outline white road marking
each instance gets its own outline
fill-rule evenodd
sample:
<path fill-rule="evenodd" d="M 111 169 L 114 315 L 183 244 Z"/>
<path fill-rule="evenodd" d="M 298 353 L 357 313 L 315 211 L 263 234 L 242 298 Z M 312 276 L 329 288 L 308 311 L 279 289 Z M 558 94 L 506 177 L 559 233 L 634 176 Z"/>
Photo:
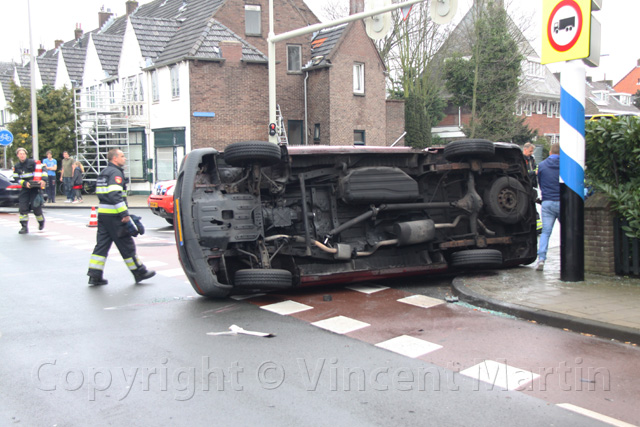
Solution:
<path fill-rule="evenodd" d="M 461 374 L 501 388 L 505 390 L 517 390 L 525 385 L 538 378 L 539 375 L 526 370 L 510 366 L 506 364 L 490 360 L 485 361 L 464 370 L 460 372 Z"/>
<path fill-rule="evenodd" d="M 558 404 L 556 405 L 560 407 L 586 416 L 603 422 L 614 426 L 627 427 L 634 427 L 634 425 L 613 418 L 590 410 L 567 403 Z"/>
<path fill-rule="evenodd" d="M 444 301 L 438 299 L 432 298 L 422 295 L 412 295 L 407 297 L 396 300 L 399 302 L 408 304 L 424 308 L 429 308 L 435 306 L 440 305 L 444 303 Z"/>
<path fill-rule="evenodd" d="M 312 325 L 325 329 L 338 334 L 344 334 L 370 326 L 370 324 L 354 319 L 348 317 L 342 316 L 338 316 L 312 323 Z"/>
<path fill-rule="evenodd" d="M 442 348 L 440 345 L 417 338 L 405 335 L 402 335 L 374 345 L 408 357 L 415 358 Z"/>
<path fill-rule="evenodd" d="M 276 313 L 282 315 L 288 315 L 308 310 L 313 309 L 313 307 L 293 301 L 289 300 L 282 302 L 261 306 L 262 309 Z"/>
<path fill-rule="evenodd" d="M 359 292 L 365 293 L 366 294 L 370 294 L 384 290 L 390 288 L 383 286 L 376 285 L 372 285 L 356 284 L 358 285 L 354 285 L 346 286 L 346 288 Z"/>

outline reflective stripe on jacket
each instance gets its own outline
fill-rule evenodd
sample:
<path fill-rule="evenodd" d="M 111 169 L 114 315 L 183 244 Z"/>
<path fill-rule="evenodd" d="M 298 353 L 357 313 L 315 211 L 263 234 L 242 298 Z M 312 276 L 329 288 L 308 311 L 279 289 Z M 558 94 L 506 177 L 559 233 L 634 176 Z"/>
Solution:
<path fill-rule="evenodd" d="M 122 218 L 129 215 L 126 200 L 126 184 L 123 169 L 111 163 L 99 175 L 96 182 L 96 191 L 99 201 L 98 213 L 106 215 L 117 215 Z"/>

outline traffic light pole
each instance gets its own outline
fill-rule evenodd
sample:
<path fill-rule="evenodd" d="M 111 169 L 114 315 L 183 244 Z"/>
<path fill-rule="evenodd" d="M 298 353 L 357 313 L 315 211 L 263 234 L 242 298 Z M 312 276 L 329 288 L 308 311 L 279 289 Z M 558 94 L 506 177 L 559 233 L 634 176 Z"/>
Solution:
<path fill-rule="evenodd" d="M 276 54 L 275 43 L 303 35 L 312 33 L 330 27 L 366 18 L 426 1 L 427 0 L 411 0 L 400 3 L 390 5 L 377 9 L 354 14 L 349 16 L 328 22 L 316 24 L 290 31 L 277 35 L 274 32 L 274 23 L 273 0 L 269 0 L 269 32 L 267 41 L 268 45 L 268 66 L 269 98 L 269 123 L 276 123 L 276 72 L 275 68 L 276 64 L 275 55 Z M 277 135 L 269 135 L 269 142 L 277 143 Z"/>
<path fill-rule="evenodd" d="M 585 153 L 585 69 L 581 60 L 567 61 L 561 75 L 561 86 L 560 157 L 560 184 L 561 260 L 561 280 L 571 282 L 584 281 L 584 175 Z"/>

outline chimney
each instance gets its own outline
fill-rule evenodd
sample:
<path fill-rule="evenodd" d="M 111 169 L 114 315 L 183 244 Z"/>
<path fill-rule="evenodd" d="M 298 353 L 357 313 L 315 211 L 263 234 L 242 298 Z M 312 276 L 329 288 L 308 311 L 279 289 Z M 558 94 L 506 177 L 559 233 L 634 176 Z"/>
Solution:
<path fill-rule="evenodd" d="M 59 40 L 59 39 L 54 41 L 55 49 L 57 49 L 64 43 L 63 40 Z"/>
<path fill-rule="evenodd" d="M 593 79 L 592 81 L 592 76 L 586 76 L 586 80 L 588 83 L 592 83 Z"/>
<path fill-rule="evenodd" d="M 350 0 L 350 5 L 349 14 L 352 15 L 358 13 L 360 13 L 364 11 L 364 0 Z"/>
<path fill-rule="evenodd" d="M 83 29 L 82 31 L 81 26 L 78 22 L 76 25 L 76 28 L 74 32 L 74 37 L 76 41 L 80 39 L 81 38 L 83 34 Z"/>
<path fill-rule="evenodd" d="M 638 59 L 637 64 L 638 67 L 640 67 L 640 59 Z"/>
<path fill-rule="evenodd" d="M 103 26 L 109 19 L 113 14 L 108 8 L 106 12 L 105 12 L 103 7 L 99 12 L 99 24 L 98 28 L 102 28 Z"/>
<path fill-rule="evenodd" d="M 126 3 L 126 15 L 129 15 L 133 13 L 139 5 L 137 1 L 133 0 L 128 0 Z"/>
<path fill-rule="evenodd" d="M 46 51 L 46 50 L 42 44 L 41 44 L 38 50 L 38 56 L 39 56 L 43 55 Z"/>
<path fill-rule="evenodd" d="M 228 62 L 240 62 L 242 59 L 242 43 L 238 41 L 224 40 L 219 42 L 220 55 Z"/>

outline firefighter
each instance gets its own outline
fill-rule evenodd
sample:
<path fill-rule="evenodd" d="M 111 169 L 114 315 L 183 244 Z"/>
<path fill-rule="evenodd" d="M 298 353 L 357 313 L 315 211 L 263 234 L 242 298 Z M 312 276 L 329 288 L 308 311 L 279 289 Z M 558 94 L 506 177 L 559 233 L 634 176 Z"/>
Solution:
<path fill-rule="evenodd" d="M 103 271 L 108 253 L 112 243 L 115 243 L 123 259 L 135 278 L 136 283 L 150 278 L 155 275 L 155 271 L 149 270 L 143 265 L 136 254 L 135 244 L 127 226 L 127 222 L 131 221 L 126 201 L 126 186 L 123 168 L 127 160 L 120 149 L 111 149 L 107 154 L 108 165 L 98 176 L 96 184 L 96 193 L 99 199 L 98 218 L 97 242 L 90 259 L 88 272 L 89 280 L 89 285 L 105 285 L 109 282 L 103 278 Z"/>
<path fill-rule="evenodd" d="M 22 186 L 19 196 L 19 220 L 22 227 L 19 231 L 19 234 L 28 234 L 29 211 L 32 210 L 39 224 L 39 230 L 44 230 L 45 220 L 42 210 L 43 199 L 40 190 L 45 188 L 46 183 L 42 178 L 42 173 L 36 170 L 36 162 L 32 159 L 28 159 L 26 149 L 21 147 L 17 149 L 16 154 L 20 162 L 13 167 L 13 179 Z"/>
<path fill-rule="evenodd" d="M 527 168 L 528 175 L 531 181 L 533 189 L 536 189 L 536 195 L 538 184 L 537 175 L 538 169 L 535 158 L 533 154 L 535 147 L 532 143 L 528 142 L 523 145 L 523 153 L 525 161 Z M 539 214 L 536 209 L 536 230 L 539 235 L 542 231 L 542 222 Z"/>

